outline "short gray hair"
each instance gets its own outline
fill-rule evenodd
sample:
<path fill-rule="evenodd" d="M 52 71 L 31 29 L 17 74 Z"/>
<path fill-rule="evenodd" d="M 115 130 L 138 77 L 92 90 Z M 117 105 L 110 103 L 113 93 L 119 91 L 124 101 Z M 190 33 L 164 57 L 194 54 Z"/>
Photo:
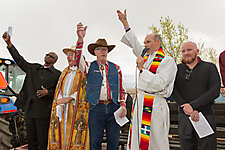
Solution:
<path fill-rule="evenodd" d="M 158 34 L 154 34 L 154 40 L 156 43 L 159 39 L 160 43 L 161 46 L 162 44 L 162 40 L 160 35 Z"/>

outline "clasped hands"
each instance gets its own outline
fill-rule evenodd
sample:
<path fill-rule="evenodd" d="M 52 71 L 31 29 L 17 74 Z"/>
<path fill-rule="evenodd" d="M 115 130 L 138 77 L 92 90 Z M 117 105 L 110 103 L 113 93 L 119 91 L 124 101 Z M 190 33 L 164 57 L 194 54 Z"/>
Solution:
<path fill-rule="evenodd" d="M 65 109 L 65 105 L 61 105 L 62 104 L 65 104 L 71 101 L 71 100 L 75 100 L 73 99 L 75 98 L 69 97 L 65 98 L 61 98 L 57 99 L 57 105 L 60 105 L 60 107 L 61 107 L 64 112 Z"/>
<path fill-rule="evenodd" d="M 183 108 L 183 110 L 186 115 L 190 115 L 192 120 L 195 122 L 198 122 L 199 120 L 199 115 L 197 110 L 193 110 L 192 106 L 189 104 L 187 103 L 182 105 L 179 107 Z"/>

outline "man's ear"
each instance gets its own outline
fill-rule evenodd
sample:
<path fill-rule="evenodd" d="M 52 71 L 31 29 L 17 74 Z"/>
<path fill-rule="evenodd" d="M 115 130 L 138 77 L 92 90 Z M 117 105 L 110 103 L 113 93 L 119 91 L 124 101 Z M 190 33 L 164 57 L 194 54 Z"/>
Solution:
<path fill-rule="evenodd" d="M 197 49 L 197 56 L 199 53 L 199 49 Z"/>
<path fill-rule="evenodd" d="M 159 46 L 161 45 L 160 40 L 157 41 L 157 42 L 158 47 Z"/>

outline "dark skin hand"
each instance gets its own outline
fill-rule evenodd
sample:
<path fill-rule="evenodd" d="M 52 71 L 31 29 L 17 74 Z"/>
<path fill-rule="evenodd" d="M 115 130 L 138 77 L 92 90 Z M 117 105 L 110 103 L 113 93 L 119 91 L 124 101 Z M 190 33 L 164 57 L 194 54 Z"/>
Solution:
<path fill-rule="evenodd" d="M 48 90 L 42 86 L 41 85 L 42 90 L 38 90 L 36 93 L 37 97 L 40 98 L 45 96 L 48 95 Z M 5 32 L 4 33 L 2 36 L 3 39 L 6 43 L 9 48 L 13 45 L 12 44 L 10 39 L 11 37 L 7 34 L 9 33 Z M 53 62 L 52 66 L 54 64 Z"/>
<path fill-rule="evenodd" d="M 37 97 L 40 98 L 45 96 L 48 95 L 48 90 L 42 86 L 41 85 L 42 90 L 38 90 L 36 93 Z"/>
<path fill-rule="evenodd" d="M 5 34 L 2 35 L 3 40 L 4 40 L 9 48 L 13 45 L 12 44 L 10 38 L 11 38 L 7 33 L 7 31 L 3 33 Z"/>

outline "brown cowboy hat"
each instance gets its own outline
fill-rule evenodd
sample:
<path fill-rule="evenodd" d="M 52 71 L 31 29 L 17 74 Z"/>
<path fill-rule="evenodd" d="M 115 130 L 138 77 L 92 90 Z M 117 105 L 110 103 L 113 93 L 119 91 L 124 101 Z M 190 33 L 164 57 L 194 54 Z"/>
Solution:
<path fill-rule="evenodd" d="M 108 45 L 106 40 L 104 39 L 99 38 L 96 42 L 88 45 L 88 50 L 91 54 L 95 56 L 94 51 L 96 47 L 108 47 L 108 53 L 116 46 L 114 45 Z"/>
<path fill-rule="evenodd" d="M 77 48 L 75 46 L 71 46 L 71 48 L 64 48 L 63 51 L 67 56 L 68 51 L 72 51 L 75 52 L 75 48 Z"/>

